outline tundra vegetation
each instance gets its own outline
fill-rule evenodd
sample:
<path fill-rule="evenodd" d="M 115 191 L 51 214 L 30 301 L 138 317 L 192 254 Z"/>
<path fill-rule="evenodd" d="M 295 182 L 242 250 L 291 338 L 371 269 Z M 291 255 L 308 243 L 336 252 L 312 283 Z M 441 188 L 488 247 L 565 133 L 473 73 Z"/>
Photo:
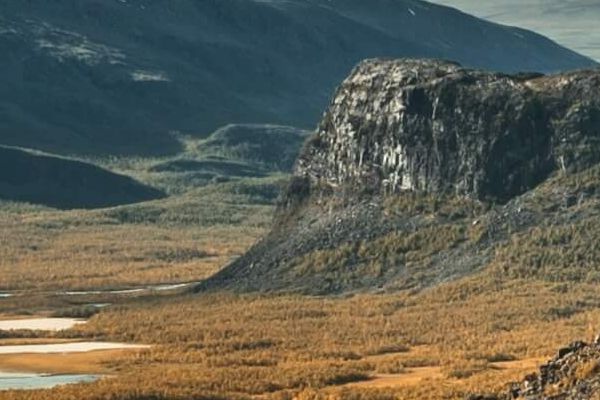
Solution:
<path fill-rule="evenodd" d="M 296 176 L 275 213 L 276 197 L 289 177 L 278 163 L 257 163 L 247 146 L 237 146 L 235 151 L 207 149 L 205 141 L 182 139 L 183 153 L 175 157 L 144 159 L 99 159 L 91 161 L 167 193 L 168 197 L 142 203 L 95 210 L 58 211 L 44 207 L 5 202 L 1 206 L 0 291 L 14 295 L 0 299 L 0 318 L 28 313 L 36 315 L 91 316 L 88 323 L 62 332 L 0 332 L 0 343 L 31 343 L 48 341 L 91 340 L 147 344 L 151 348 L 111 356 L 71 359 L 74 371 L 107 374 L 97 382 L 65 386 L 43 391 L 4 391 L 1 399 L 181 400 L 186 399 L 462 399 L 470 393 L 502 392 L 507 382 L 521 380 L 564 344 L 577 339 L 591 340 L 600 328 L 600 250 L 598 243 L 600 170 L 594 155 L 598 153 L 593 129 L 584 138 L 561 149 L 573 153 L 579 168 L 544 168 L 543 178 L 495 200 L 449 191 L 406 191 L 366 193 L 368 203 L 354 203 L 355 197 L 331 196 L 316 185 L 307 192 L 293 193 Z M 281 240 L 275 254 L 297 254 L 292 258 L 277 258 L 272 271 L 267 263 L 235 263 L 258 239 L 268 234 L 274 215 L 278 225 L 269 235 L 295 233 L 294 242 L 304 246 L 299 253 L 287 253 L 290 240 Z M 228 286 L 210 286 L 162 292 L 121 293 L 102 291 L 151 285 L 197 282 L 228 266 Z M 321 278 L 343 284 L 322 296 L 312 291 Z M 331 240 L 324 246 L 310 246 L 316 232 L 322 237 L 339 235 L 344 241 Z M 303 284 L 273 291 L 272 281 L 285 278 Z M 240 290 L 257 269 L 261 273 L 252 292 Z M 580 379 L 595 373 L 598 367 L 590 364 L 577 368 Z M 576 117 L 596 117 L 596 107 L 567 113 Z M 314 216 L 330 218 L 334 230 L 318 229 L 324 222 Z M 391 270 L 398 284 L 380 285 Z M 311 229 L 293 231 L 295 222 L 302 219 Z M 533 78 L 538 91 L 550 80 Z M 107 308 L 89 309 L 96 303 L 111 303 Z M 596 82 L 596 74 L 585 73 L 583 78 Z M 530 163 L 524 162 L 523 176 L 527 179 Z M 576 80 L 577 88 L 589 89 L 584 81 Z M 565 125 L 581 134 L 580 124 Z M 380 219 L 368 220 L 375 207 Z M 340 210 L 349 218 L 337 223 Z M 539 160 L 534 151 L 524 160 Z M 68 291 L 89 291 L 74 297 Z M 388 220 L 396 224 L 379 229 Z"/>
<path fill-rule="evenodd" d="M 600 292 L 593 274 L 598 249 L 594 246 L 595 200 L 580 203 L 579 210 L 589 208 L 589 219 L 571 224 L 533 228 L 529 231 L 510 233 L 497 247 L 488 267 L 472 276 L 428 288 L 383 292 L 371 291 L 324 297 L 285 293 L 187 293 L 138 296 L 94 295 L 74 298 L 56 294 L 65 290 L 125 288 L 135 285 L 201 280 L 250 247 L 268 229 L 274 209 L 272 194 L 284 176 L 277 174 L 263 178 L 247 178 L 209 185 L 151 202 L 100 210 L 59 211 L 9 202 L 2 205 L 2 252 L 2 290 L 16 290 L 17 296 L 0 301 L 0 314 L 76 313 L 87 302 L 99 299 L 116 304 L 95 313 L 88 324 L 59 333 L 27 332 L 3 333 L 3 342 L 68 339 L 119 341 L 152 344 L 151 349 L 77 361 L 81 371 L 110 372 L 111 376 L 94 383 L 71 385 L 43 391 L 8 391 L 0 394 L 1 399 L 190 399 L 228 398 L 311 399 L 331 398 L 356 399 L 460 399 L 470 392 L 495 392 L 532 371 L 561 345 L 577 338 L 591 339 L 600 324 Z M 480 215 L 496 206 L 457 199 L 410 195 L 386 199 L 386 207 L 404 213 L 455 215 L 452 223 L 424 237 L 382 238 L 367 244 L 356 253 L 376 264 L 390 261 L 392 256 L 423 260 L 440 247 L 454 246 L 459 241 L 479 241 L 486 233 L 485 221 L 474 226 L 461 216 Z M 542 194 L 571 187 L 595 188 L 597 171 L 591 170 L 568 177 L 555 176 L 535 191 Z M 319 263 L 342 264 L 349 253 L 339 250 L 330 254 L 311 255 L 304 268 L 319 268 Z M 533 196 L 527 207 L 547 208 L 542 196 Z M 376 384 L 381 377 L 391 378 L 386 385 Z M 426 377 L 410 379 L 422 370 Z"/>

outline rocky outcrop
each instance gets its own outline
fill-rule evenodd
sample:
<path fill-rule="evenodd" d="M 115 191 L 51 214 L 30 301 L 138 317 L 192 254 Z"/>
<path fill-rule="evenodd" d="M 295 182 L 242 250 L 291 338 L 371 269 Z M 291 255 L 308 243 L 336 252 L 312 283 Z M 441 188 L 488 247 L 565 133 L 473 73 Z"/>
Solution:
<path fill-rule="evenodd" d="M 600 71 L 583 71 L 551 76 L 535 74 L 506 75 L 466 69 L 452 62 L 428 60 L 369 60 L 360 64 L 339 87 L 315 134 L 308 140 L 297 162 L 293 179 L 281 202 L 273 232 L 247 254 L 208 282 L 208 286 L 231 286 L 252 289 L 296 288 L 303 290 L 326 292 L 373 287 L 389 287 L 392 281 L 403 287 L 439 282 L 468 274 L 487 265 L 494 245 L 516 229 L 524 229 L 548 217 L 538 208 L 525 209 L 526 193 L 553 176 L 576 174 L 597 164 L 600 158 Z M 473 229 L 480 223 L 486 237 Z"/>
<path fill-rule="evenodd" d="M 312 186 L 320 186 L 368 189 L 384 193 L 396 193 L 407 190 L 470 196 L 497 201 L 505 201 L 532 188 L 556 169 L 577 170 L 599 161 L 600 103 L 592 91 L 600 87 L 600 73 L 578 73 L 549 77 L 534 75 L 511 76 L 467 70 L 449 62 L 413 60 L 389 61 L 372 60 L 361 63 L 338 90 L 317 132 L 299 160 L 296 175 L 308 178 Z"/>
<path fill-rule="evenodd" d="M 522 382 L 511 383 L 506 393 L 497 395 L 487 396 L 473 395 L 468 398 L 472 400 L 514 400 L 518 399 L 537 400 L 551 399 L 556 400 L 581 400 L 597 398 L 600 394 L 600 336 L 591 344 L 577 341 L 559 350 L 557 355 L 539 368 L 539 372 L 526 376 Z"/>

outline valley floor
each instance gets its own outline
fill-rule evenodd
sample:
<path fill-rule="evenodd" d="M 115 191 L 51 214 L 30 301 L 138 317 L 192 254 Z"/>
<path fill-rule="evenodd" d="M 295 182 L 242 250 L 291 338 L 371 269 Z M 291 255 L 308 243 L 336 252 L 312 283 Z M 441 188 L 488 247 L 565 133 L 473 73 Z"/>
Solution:
<path fill-rule="evenodd" d="M 322 297 L 281 294 L 238 294 L 228 293 L 188 294 L 184 285 L 161 291 L 135 290 L 149 285 L 186 283 L 201 280 L 247 249 L 268 228 L 273 204 L 240 194 L 239 184 L 229 183 L 160 201 L 106 210 L 61 212 L 5 204 L 0 214 L 3 228 L 0 252 L 0 312 L 5 320 L 30 315 L 45 317 L 91 318 L 88 323 L 60 332 L 25 331 L 0 332 L 0 345 L 61 342 L 67 340 L 148 344 L 148 349 L 72 355 L 0 356 L 0 368 L 29 372 L 102 374 L 98 381 L 57 387 L 49 390 L 0 391 L 0 399 L 20 400 L 31 399 L 257 399 L 460 399 L 470 392 L 492 392 L 505 389 L 506 382 L 519 380 L 560 347 L 576 339 L 591 339 L 600 327 L 600 285 L 589 283 L 554 283 L 535 280 L 507 280 L 487 272 L 426 290 Z M 53 364 L 69 364 L 73 368 L 57 368 Z M 89 291 L 74 295 L 69 291 Z"/>
<path fill-rule="evenodd" d="M 88 322 L 60 335 L 82 339 L 152 344 L 152 348 L 131 352 L 93 353 L 71 356 L 43 356 L 29 361 L 39 367 L 65 362 L 78 367 L 59 371 L 73 373 L 104 373 L 109 375 L 94 383 L 65 386 L 43 391 L 1 392 L 1 399 L 60 399 L 75 398 L 98 399 L 171 399 L 204 398 L 318 399 L 322 398 L 409 399 L 464 398 L 467 393 L 504 390 L 505 382 L 518 380 L 535 369 L 559 347 L 577 338 L 590 338 L 600 323 L 600 292 L 595 285 L 563 285 L 516 281 L 500 284 L 482 276 L 418 293 L 366 294 L 336 298 L 324 298 L 293 295 L 237 295 L 231 294 L 171 295 L 155 298 L 128 299 L 118 306 L 107 307 Z M 27 358 L 11 358 L 0 359 L 0 366 L 28 364 Z"/>

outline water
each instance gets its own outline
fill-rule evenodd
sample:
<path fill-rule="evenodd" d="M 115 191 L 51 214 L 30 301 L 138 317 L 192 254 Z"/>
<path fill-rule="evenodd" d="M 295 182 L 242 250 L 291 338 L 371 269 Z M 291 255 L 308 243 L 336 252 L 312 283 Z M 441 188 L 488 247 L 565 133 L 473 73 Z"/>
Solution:
<path fill-rule="evenodd" d="M 61 385 L 79 383 L 84 383 L 93 382 L 101 377 L 97 375 L 84 375 L 80 374 L 64 375 L 37 374 L 21 373 L 9 373 L 0 371 L 0 391 L 4 390 L 47 389 Z"/>
<path fill-rule="evenodd" d="M 0 330 L 34 330 L 55 331 L 59 331 L 69 329 L 75 326 L 75 325 L 85 323 L 85 320 L 69 318 L 30 318 L 28 319 L 0 320 Z"/>
<path fill-rule="evenodd" d="M 89 305 L 96 308 L 104 308 L 108 307 L 113 304 L 111 303 L 93 303 Z"/>
<path fill-rule="evenodd" d="M 20 390 L 47 389 L 62 385 L 80 383 L 87 383 L 95 381 L 101 377 L 101 375 L 84 374 L 54 374 L 36 373 L 6 372 L 0 371 L 0 391 L 7 390 Z M 150 346 L 105 342 L 76 342 L 74 343 L 44 344 L 36 345 L 20 345 L 0 346 L 0 355 L 39 354 L 56 354 L 84 352 L 102 350 L 137 349 L 147 348 Z"/>
<path fill-rule="evenodd" d="M 115 295 L 136 294 L 148 292 L 153 292 L 172 291 L 189 287 L 200 282 L 188 282 L 186 283 L 165 284 L 153 285 L 136 288 L 127 289 L 105 290 L 76 291 L 67 291 L 59 293 L 60 294 L 71 296 L 86 295 L 97 295 L 110 294 Z"/>
<path fill-rule="evenodd" d="M 68 353 L 86 352 L 90 351 L 107 350 L 136 349 L 143 349 L 148 348 L 151 346 L 106 342 L 74 342 L 72 343 L 44 344 L 34 345 L 16 345 L 0 346 L 0 355 L 13 354 L 45 354 Z"/>
<path fill-rule="evenodd" d="M 167 291 L 179 289 L 190 286 L 198 283 L 196 282 L 192 282 L 194 283 L 186 283 L 174 284 L 158 285 L 150 287 L 150 290 L 159 291 Z"/>
<path fill-rule="evenodd" d="M 143 292 L 147 290 L 146 288 L 139 288 L 135 289 L 115 290 L 105 290 L 83 291 L 67 291 L 59 293 L 65 295 L 69 296 L 88 295 L 116 294 L 133 294 Z"/>
<path fill-rule="evenodd" d="M 173 291 L 193 286 L 200 282 L 186 282 L 185 283 L 159 284 L 127 289 L 101 290 L 88 290 L 60 291 L 56 292 L 57 295 L 75 296 L 92 295 L 121 295 L 136 294 L 156 292 Z M 12 297 L 16 294 L 7 292 L 0 292 L 0 299 Z"/>

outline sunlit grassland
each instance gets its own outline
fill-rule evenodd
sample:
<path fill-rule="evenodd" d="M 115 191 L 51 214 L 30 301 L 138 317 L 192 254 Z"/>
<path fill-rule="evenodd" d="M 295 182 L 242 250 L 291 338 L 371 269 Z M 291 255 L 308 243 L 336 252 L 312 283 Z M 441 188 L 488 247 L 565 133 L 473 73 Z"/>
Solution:
<path fill-rule="evenodd" d="M 91 384 L 67 386 L 46 391 L 0 392 L 0 399 L 182 400 L 187 399 L 463 399 L 470 392 L 492 392 L 504 389 L 507 382 L 517 380 L 535 369 L 535 361 L 553 356 L 558 348 L 576 339 L 592 339 L 600 328 L 600 287 L 595 278 L 598 267 L 597 229 L 597 199 L 592 196 L 573 206 L 556 206 L 551 193 L 583 187 L 592 194 L 598 181 L 596 170 L 577 176 L 576 181 L 557 178 L 522 201 L 523 212 L 543 212 L 550 217 L 541 224 L 512 233 L 506 226 L 506 238 L 496 244 L 487 267 L 469 277 L 426 289 L 374 293 L 370 291 L 321 297 L 274 293 L 252 294 L 214 293 L 150 296 L 106 300 L 115 304 L 93 316 L 88 324 L 55 336 L 150 344 L 153 348 L 133 353 L 121 353 L 99 363 L 101 370 L 110 371 L 110 376 Z M 0 307 L 30 309 L 43 305 L 58 310 L 66 307 L 65 301 L 43 292 L 61 289 L 106 288 L 203 279 L 243 252 L 270 228 L 274 187 L 280 184 L 281 176 L 242 180 L 200 187 L 159 201 L 104 210 L 60 212 L 26 205 L 4 204 L 0 213 L 2 226 L 0 256 L 0 289 L 22 289 L 29 295 L 2 300 Z M 480 242 L 496 219 L 482 219 L 479 224 L 457 229 L 422 231 L 425 236 L 383 237 L 360 249 L 367 257 L 385 250 L 396 255 L 408 248 L 412 257 L 437 252 L 447 237 Z M 488 211 L 475 205 L 405 197 L 386 205 L 394 212 L 465 214 L 470 221 Z M 380 374 L 407 375 L 421 368 L 435 373 L 421 381 L 389 387 L 352 386 Z M 329 268 L 344 258 L 347 254 L 326 254 Z M 306 261 L 307 271 L 320 267 L 318 257 Z M 524 367 L 503 367 L 505 361 Z M 12 340 L 28 340 L 17 335 Z"/>
<path fill-rule="evenodd" d="M 78 210 L 63 212 L 37 207 L 4 203 L 0 210 L 0 290 L 33 289 L 77 289 L 123 287 L 147 284 L 196 281 L 207 277 L 235 257 L 240 255 L 268 229 L 273 209 L 272 187 L 278 184 L 280 177 L 226 183 L 202 187 L 163 200 L 109 209 L 88 211 Z M 269 191 L 267 199 L 263 195 L 263 190 Z"/>
<path fill-rule="evenodd" d="M 417 399 L 462 398 L 469 390 L 490 391 L 502 389 L 507 381 L 521 377 L 527 371 L 498 368 L 497 361 L 549 357 L 562 345 L 576 338 L 591 339 L 600 321 L 600 293 L 595 285 L 570 285 L 524 281 L 499 282 L 484 275 L 416 293 L 365 294 L 335 298 L 288 295 L 238 295 L 222 293 L 183 296 L 169 299 L 148 300 L 110 309 L 94 317 L 88 325 L 77 328 L 80 334 L 104 340 L 117 340 L 154 344 L 153 349 L 111 360 L 120 374 L 93 384 L 67 387 L 41 392 L 4 393 L 1 398 L 18 399 L 72 398 L 116 399 L 250 398 L 254 396 L 277 399 L 299 398 L 387 398 Z M 347 382 L 359 381 L 379 373 L 401 374 L 418 367 L 438 367 L 442 375 L 415 385 L 375 389 L 344 386 Z"/>

